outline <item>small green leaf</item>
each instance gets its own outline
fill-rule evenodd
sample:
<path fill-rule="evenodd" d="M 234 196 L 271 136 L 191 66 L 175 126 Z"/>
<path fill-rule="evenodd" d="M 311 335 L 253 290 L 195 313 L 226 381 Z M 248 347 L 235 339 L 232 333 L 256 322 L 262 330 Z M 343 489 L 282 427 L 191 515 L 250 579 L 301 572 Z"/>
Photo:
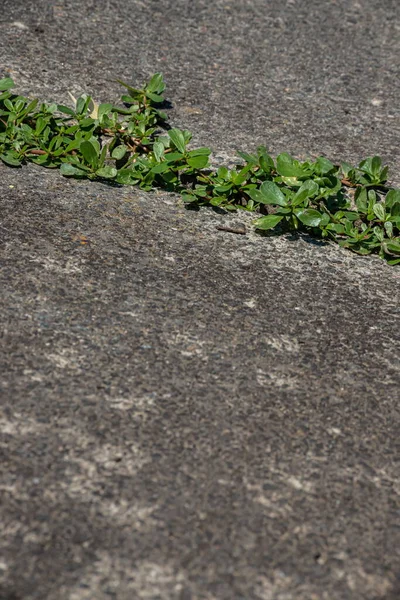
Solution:
<path fill-rule="evenodd" d="M 97 118 L 100 122 L 102 120 L 103 116 L 108 115 L 111 111 L 113 107 L 114 106 L 110 103 L 103 103 L 99 105 L 97 112 Z"/>
<path fill-rule="evenodd" d="M 262 182 L 259 192 L 260 192 L 260 198 L 258 201 L 263 204 L 278 205 L 284 207 L 288 204 L 285 196 L 276 184 L 270 181 Z M 249 195 L 254 199 L 251 191 L 249 191 Z"/>
<path fill-rule="evenodd" d="M 206 147 L 201 147 L 189 152 L 188 155 L 187 162 L 192 168 L 199 169 L 205 168 L 208 164 L 209 156 L 211 154 L 211 150 Z"/>
<path fill-rule="evenodd" d="M 108 179 L 112 179 L 116 177 L 118 172 L 116 168 L 110 166 L 106 166 L 101 168 L 96 171 L 96 175 L 99 177 Z"/>
<path fill-rule="evenodd" d="M 217 193 L 224 193 L 232 189 L 233 187 L 233 183 L 228 183 L 224 185 L 215 185 L 214 188 Z"/>
<path fill-rule="evenodd" d="M 213 206 L 219 206 L 225 202 L 227 200 L 225 196 L 218 196 L 211 198 L 210 203 Z"/>
<path fill-rule="evenodd" d="M 314 209 L 305 209 L 303 210 L 296 210 L 295 213 L 298 218 L 304 225 L 312 227 L 318 227 L 323 219 L 323 215 L 318 211 Z"/>
<path fill-rule="evenodd" d="M 245 162 L 253 165 L 257 165 L 258 164 L 258 160 L 257 156 L 246 153 L 241 151 L 237 151 L 238 156 L 240 156 Z"/>
<path fill-rule="evenodd" d="M 327 213 L 323 213 L 319 224 L 319 227 L 326 227 L 330 222 L 330 217 Z"/>
<path fill-rule="evenodd" d="M 384 224 L 384 228 L 386 233 L 389 238 L 392 238 L 393 236 L 393 223 L 389 221 L 386 221 Z"/>
<path fill-rule="evenodd" d="M 86 115 L 89 105 L 92 100 L 90 96 L 84 94 L 76 100 L 76 114 L 81 116 Z"/>
<path fill-rule="evenodd" d="M 345 229 L 343 225 L 338 223 L 334 223 L 330 222 L 326 227 L 327 230 L 335 232 L 336 234 L 341 235 L 345 233 Z"/>
<path fill-rule="evenodd" d="M 165 84 L 163 80 L 163 75 L 160 73 L 155 73 L 150 80 L 145 89 L 149 92 L 153 92 L 159 94 L 163 92 L 165 88 Z"/>
<path fill-rule="evenodd" d="M 182 194 L 182 200 L 187 204 L 192 203 L 198 201 L 198 198 L 194 195 L 189 194 L 185 193 L 186 194 Z"/>
<path fill-rule="evenodd" d="M 278 173 L 283 176 L 288 177 L 300 177 L 306 174 L 299 164 L 290 155 L 286 153 L 282 153 L 277 157 L 276 162 L 276 168 Z"/>
<path fill-rule="evenodd" d="M 124 157 L 127 151 L 127 147 L 126 146 L 122 144 L 114 148 L 114 149 L 111 156 L 112 156 L 113 159 L 120 160 Z"/>
<path fill-rule="evenodd" d="M 298 190 L 293 198 L 292 202 L 293 206 L 297 206 L 305 201 L 306 199 L 316 195 L 319 191 L 319 187 L 317 183 L 310 179 L 305 181 Z"/>
<path fill-rule="evenodd" d="M 378 226 L 373 227 L 373 231 L 377 239 L 381 242 L 383 241 L 385 232 L 384 229 Z"/>
<path fill-rule="evenodd" d="M 361 213 L 366 214 L 368 211 L 368 202 L 367 189 L 363 187 L 361 188 L 357 188 L 357 190 L 355 195 L 355 199 L 356 205 L 358 209 Z"/>
<path fill-rule="evenodd" d="M 386 252 L 391 255 L 395 256 L 400 254 L 400 238 L 395 238 L 390 241 L 386 242 L 383 243 L 383 247 L 385 251 Z"/>
<path fill-rule="evenodd" d="M 12 152 L 8 152 L 6 153 L 0 154 L 0 159 L 6 164 L 10 166 L 16 167 L 20 166 L 22 161 L 14 154 L 10 153 Z"/>
<path fill-rule="evenodd" d="M 344 178 L 349 180 L 352 181 L 352 176 L 354 173 L 354 168 L 349 163 L 345 162 L 341 163 L 340 167 L 342 171 Z"/>
<path fill-rule="evenodd" d="M 138 183 L 138 178 L 135 172 L 130 169 L 120 169 L 117 173 L 116 180 L 119 184 L 124 185 L 134 185 Z"/>
<path fill-rule="evenodd" d="M 256 220 L 254 223 L 256 229 L 265 230 L 273 229 L 275 227 L 279 224 L 279 222 L 285 217 L 282 215 L 267 215 Z"/>
<path fill-rule="evenodd" d="M 170 165 L 166 162 L 162 162 L 162 163 L 157 164 L 151 169 L 152 173 L 156 173 L 155 174 L 159 173 L 163 173 L 169 170 L 170 169 Z"/>
<path fill-rule="evenodd" d="M 174 128 L 167 131 L 168 135 L 170 138 L 172 142 L 178 151 L 183 154 L 185 151 L 186 146 L 185 139 L 183 132 L 178 129 Z"/>
<path fill-rule="evenodd" d="M 164 156 L 164 152 L 165 148 L 163 143 L 159 141 L 155 141 L 153 145 L 153 152 L 157 162 L 160 162 L 163 156 Z"/>
<path fill-rule="evenodd" d="M 197 169 L 201 169 L 206 167 L 208 163 L 208 154 L 200 154 L 196 156 L 189 156 L 187 159 L 187 163 L 193 168 Z"/>
<path fill-rule="evenodd" d="M 63 176 L 71 177 L 80 178 L 86 177 L 86 173 L 82 170 L 68 163 L 63 163 L 60 168 L 60 171 Z"/>
<path fill-rule="evenodd" d="M 173 152 L 165 155 L 165 158 L 166 162 L 170 163 L 174 163 L 179 162 L 183 159 L 184 155 L 182 153 L 178 152 Z"/>
<path fill-rule="evenodd" d="M 385 204 L 386 208 L 392 208 L 396 203 L 400 204 L 400 190 L 392 189 L 391 189 L 387 194 L 385 198 Z"/>
<path fill-rule="evenodd" d="M 0 79 L 0 91 L 4 91 L 13 88 L 15 85 L 14 81 L 10 78 L 2 78 L 4 79 Z"/>
<path fill-rule="evenodd" d="M 259 163 L 261 168 L 264 172 L 264 173 L 268 174 L 273 170 L 275 169 L 275 166 L 273 158 L 269 155 L 267 150 L 265 146 L 258 146 L 257 151 L 259 159 Z"/>
<path fill-rule="evenodd" d="M 85 140 L 80 144 L 80 150 L 86 162 L 95 168 L 98 162 L 98 153 L 93 143 L 89 141 Z"/>
<path fill-rule="evenodd" d="M 376 216 L 380 221 L 384 221 L 386 216 L 384 206 L 380 203 L 376 203 L 373 207 L 373 211 Z"/>
<path fill-rule="evenodd" d="M 4 105 L 7 109 L 9 111 L 13 113 L 14 111 L 14 106 L 10 99 L 5 99 L 4 101 Z"/>
<path fill-rule="evenodd" d="M 353 211 L 345 211 L 344 213 L 343 211 L 343 216 L 349 221 L 357 221 L 360 217 L 360 216 L 357 212 Z"/>
<path fill-rule="evenodd" d="M 199 147 L 201 148 L 196 148 L 196 149 L 189 152 L 188 155 L 190 157 L 202 156 L 206 156 L 208 157 L 211 153 L 211 149 L 210 149 L 206 147 Z"/>
<path fill-rule="evenodd" d="M 371 161 L 371 170 L 373 174 L 379 174 L 380 169 L 381 169 L 382 162 L 380 157 L 378 156 L 374 156 Z"/>
<path fill-rule="evenodd" d="M 319 157 L 316 161 L 316 164 L 315 162 L 317 172 L 321 175 L 324 175 L 330 172 L 335 169 L 335 165 L 329 160 L 323 157 Z"/>
<path fill-rule="evenodd" d="M 153 102 L 156 104 L 161 104 L 164 100 L 164 99 L 161 95 L 150 92 L 146 92 L 146 96 Z"/>
<path fill-rule="evenodd" d="M 72 109 L 66 106 L 62 105 L 57 105 L 57 110 L 62 113 L 71 116 L 75 116 L 75 111 Z"/>

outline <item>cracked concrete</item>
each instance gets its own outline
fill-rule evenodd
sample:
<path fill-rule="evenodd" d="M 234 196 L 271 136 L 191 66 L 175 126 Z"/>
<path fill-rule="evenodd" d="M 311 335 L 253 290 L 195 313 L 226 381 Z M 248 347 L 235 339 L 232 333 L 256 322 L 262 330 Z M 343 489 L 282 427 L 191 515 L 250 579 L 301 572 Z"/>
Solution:
<path fill-rule="evenodd" d="M 396 600 L 400 595 L 399 364 L 399 271 L 375 258 L 361 258 L 337 247 L 303 238 L 229 234 L 216 227 L 251 222 L 252 216 L 224 215 L 211 210 L 187 211 L 176 196 L 63 179 L 58 173 L 29 166 L 14 170 L 0 164 L 0 396 L 0 600 Z M 118 97 L 117 77 L 138 83 L 159 69 L 165 74 L 172 123 L 192 130 L 195 143 L 216 148 L 216 161 L 231 161 L 237 148 L 248 150 L 263 142 L 275 153 L 288 150 L 300 158 L 322 153 L 335 160 L 357 161 L 378 153 L 392 166 L 392 181 L 399 181 L 398 131 L 399 9 L 397 1 L 291 0 L 284 2 L 257 0 L 176 1 L 3 0 L 0 18 L 0 75 L 12 75 L 20 91 L 67 103 L 68 92 L 90 91 L 99 101 Z"/>

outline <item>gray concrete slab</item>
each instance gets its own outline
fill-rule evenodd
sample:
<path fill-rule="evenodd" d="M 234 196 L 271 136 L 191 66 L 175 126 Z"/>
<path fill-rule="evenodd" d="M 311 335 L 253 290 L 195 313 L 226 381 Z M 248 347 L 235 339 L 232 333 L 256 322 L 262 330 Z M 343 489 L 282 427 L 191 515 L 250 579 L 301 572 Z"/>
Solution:
<path fill-rule="evenodd" d="M 399 271 L 375 258 L 360 258 L 337 247 L 303 239 L 235 235 L 215 229 L 220 224 L 243 222 L 251 217 L 218 214 L 210 210 L 187 211 L 176 196 L 63 179 L 58 173 L 29 166 L 17 171 L 0 165 L 1 257 L 0 449 L 1 453 L 0 600 L 157 600 L 395 600 L 400 597 L 399 360 Z M 192 129 L 196 143 L 211 145 L 222 158 L 265 142 L 273 152 L 288 151 L 299 157 L 323 154 L 335 160 L 357 161 L 376 152 L 392 165 L 393 181 L 399 181 L 399 9 L 397 1 L 203 1 L 63 0 L 3 1 L 0 17 L 0 75 L 12 75 L 20 91 L 66 103 L 68 93 L 91 92 L 99 101 L 118 97 L 117 77 L 138 83 L 160 69 L 167 80 L 172 123 Z"/>

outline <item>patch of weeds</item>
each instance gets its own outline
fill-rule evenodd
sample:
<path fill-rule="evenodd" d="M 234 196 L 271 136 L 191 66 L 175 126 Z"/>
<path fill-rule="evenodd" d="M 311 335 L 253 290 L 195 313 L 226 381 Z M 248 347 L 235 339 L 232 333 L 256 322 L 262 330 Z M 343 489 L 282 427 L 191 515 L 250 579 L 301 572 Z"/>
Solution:
<path fill-rule="evenodd" d="M 253 154 L 238 152 L 238 164 L 233 168 L 222 166 L 215 170 L 211 169 L 209 161 L 211 150 L 207 148 L 191 148 L 191 135 L 189 131 L 170 127 L 163 106 L 165 85 L 161 74 L 157 73 L 140 90 L 120 81 L 126 90 L 118 106 L 108 103 L 98 104 L 87 94 L 74 101 L 73 109 L 63 105 L 42 103 L 11 93 L 15 83 L 10 78 L 0 79 L 0 159 L 9 167 L 18 167 L 29 161 L 48 168 L 59 168 L 64 176 L 114 182 L 123 185 L 137 185 L 144 190 L 158 188 L 181 193 L 184 202 L 191 207 L 210 205 L 226 211 L 245 211 L 259 213 L 254 225 L 258 231 L 306 232 L 317 238 L 332 240 L 358 254 L 377 254 L 391 265 L 400 264 L 400 191 L 386 186 L 388 170 L 377 156 L 366 158 L 356 167 L 343 163 L 337 166 L 323 156 L 314 161 L 299 162 L 285 152 L 273 159 L 263 145 Z"/>

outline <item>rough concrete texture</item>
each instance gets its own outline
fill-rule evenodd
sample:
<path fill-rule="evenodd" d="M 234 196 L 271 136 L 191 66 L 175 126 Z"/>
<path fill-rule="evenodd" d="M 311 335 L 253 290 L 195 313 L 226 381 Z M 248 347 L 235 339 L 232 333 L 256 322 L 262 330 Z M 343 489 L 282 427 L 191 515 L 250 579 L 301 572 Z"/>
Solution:
<path fill-rule="evenodd" d="M 217 225 L 250 221 L 251 217 L 185 210 L 175 196 L 63 179 L 57 172 L 31 167 L 13 170 L 0 165 L 1 244 L 0 465 L 0 600 L 397 600 L 400 596 L 399 362 L 399 269 L 305 238 L 278 237 L 238 236 L 215 229 Z M 68 93 L 91 92 L 99 101 L 118 98 L 117 77 L 138 83 L 160 69 L 167 79 L 173 124 L 193 130 L 195 143 L 211 145 L 225 158 L 265 142 L 273 152 L 290 151 L 299 157 L 323 154 L 336 160 L 356 161 L 377 152 L 392 165 L 393 180 L 399 180 L 399 6 L 397 0 L 235 0 L 149 1 L 119 0 L 2 0 L 0 19 L 0 75 L 12 75 L 20 91 L 68 103 Z"/>

